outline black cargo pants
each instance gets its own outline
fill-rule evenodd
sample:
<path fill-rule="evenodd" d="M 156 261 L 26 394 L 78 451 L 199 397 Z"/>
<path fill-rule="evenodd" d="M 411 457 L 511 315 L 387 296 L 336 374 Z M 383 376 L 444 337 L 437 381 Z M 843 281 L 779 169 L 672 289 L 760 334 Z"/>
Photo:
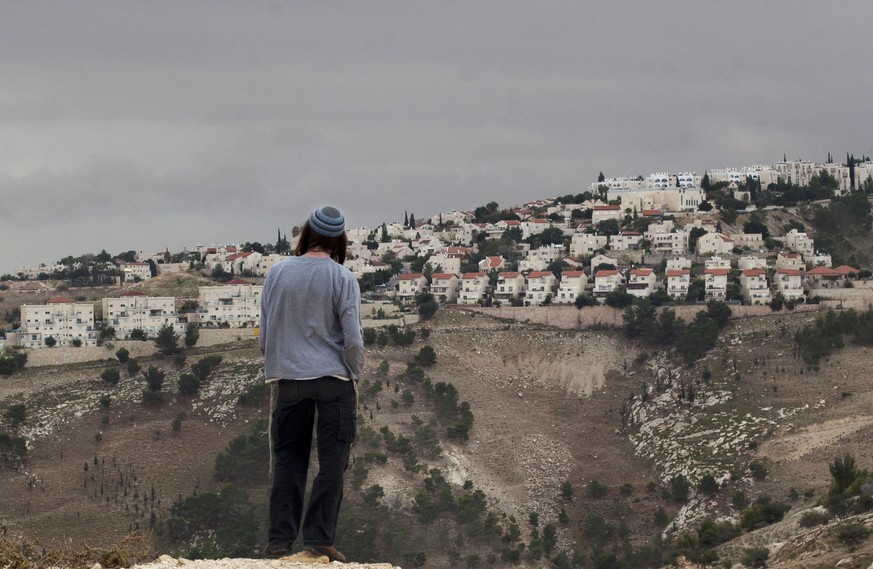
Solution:
<path fill-rule="evenodd" d="M 269 542 L 292 544 L 300 532 L 302 516 L 303 545 L 334 545 L 338 515 L 343 496 L 344 472 L 348 465 L 351 445 L 356 435 L 356 396 L 352 382 L 326 376 L 310 380 L 283 380 L 278 383 L 275 407 L 272 411 L 274 474 L 270 498 L 270 517 Z M 303 505 L 314 425 L 317 425 L 317 448 L 319 471 L 314 481 L 304 518 Z"/>

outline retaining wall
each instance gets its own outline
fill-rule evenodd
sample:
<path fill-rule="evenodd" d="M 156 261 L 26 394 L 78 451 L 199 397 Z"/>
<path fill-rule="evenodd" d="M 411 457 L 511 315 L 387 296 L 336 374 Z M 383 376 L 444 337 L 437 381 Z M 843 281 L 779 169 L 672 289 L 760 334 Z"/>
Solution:
<path fill-rule="evenodd" d="M 115 352 L 122 347 L 126 348 L 133 359 L 153 355 L 156 351 L 153 340 L 142 341 L 132 340 L 115 340 L 98 347 L 90 347 L 42 348 L 25 350 L 28 354 L 28 367 L 69 364 L 108 359 L 115 359 Z M 199 330 L 200 334 L 196 346 L 201 347 L 231 343 L 241 340 L 254 338 L 254 330 L 250 328 L 210 329 L 205 328 Z"/>
<path fill-rule="evenodd" d="M 550 326 L 565 329 L 574 329 L 587 328 L 598 325 L 623 326 L 623 310 L 606 306 L 586 307 L 580 310 L 570 305 L 562 306 L 528 307 L 500 307 L 492 308 L 463 306 L 463 309 L 494 317 Z M 769 306 L 747 306 L 731 305 L 732 318 L 743 318 L 773 314 Z M 676 312 L 677 317 L 687 321 L 693 320 L 698 311 L 705 310 L 705 305 L 684 305 L 669 307 Z M 823 308 L 819 305 L 804 305 L 796 306 L 795 312 L 817 312 Z M 658 311 L 665 309 L 661 306 Z"/>

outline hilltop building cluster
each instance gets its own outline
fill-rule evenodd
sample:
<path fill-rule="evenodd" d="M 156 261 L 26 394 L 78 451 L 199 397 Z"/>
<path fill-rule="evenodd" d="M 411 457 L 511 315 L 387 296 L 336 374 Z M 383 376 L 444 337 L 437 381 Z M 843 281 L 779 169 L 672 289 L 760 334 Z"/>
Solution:
<path fill-rule="evenodd" d="M 241 279 L 234 279 L 218 286 L 200 286 L 197 304 L 177 310 L 177 299 L 173 297 L 155 297 L 136 290 L 130 290 L 117 297 L 102 298 L 102 321 L 95 321 L 94 303 L 79 302 L 67 297 L 58 297 L 41 304 L 25 304 L 21 306 L 21 328 L 7 336 L 7 343 L 24 348 L 61 347 L 95 347 L 100 339 L 144 339 L 156 337 L 160 328 L 170 325 L 177 334 L 183 334 L 187 324 L 193 323 L 200 327 L 254 328 L 259 319 L 263 286 Z"/>
<path fill-rule="evenodd" d="M 412 305 L 426 292 L 442 303 L 493 306 L 583 305 L 604 302 L 613 294 L 671 302 L 696 302 L 714 299 L 752 304 L 804 302 L 812 290 L 843 286 L 850 280 L 869 276 L 869 271 L 843 265 L 833 268 L 830 254 L 818 251 L 801 223 L 778 236 L 761 231 L 723 232 L 717 213 L 724 219 L 730 205 L 752 211 L 765 201 L 751 199 L 756 192 L 782 192 L 807 185 L 824 186 L 828 197 L 838 197 L 855 190 L 873 193 L 873 162 L 849 160 L 847 165 L 785 160 L 777 165 L 713 170 L 704 174 L 655 172 L 646 177 L 599 178 L 586 193 L 534 201 L 504 210 L 492 202 L 473 211 L 448 211 L 418 221 L 408 214 L 403 222 L 347 230 L 350 251 L 345 265 L 357 276 L 367 299 Z M 63 298 L 21 308 L 21 328 L 12 336 L 20 347 L 44 347 L 48 338 L 62 346 L 94 346 L 109 327 L 117 338 L 150 337 L 168 323 L 180 331 L 187 325 L 241 327 L 254 326 L 259 317 L 261 286 L 243 278 L 259 279 L 292 251 L 293 241 L 279 236 L 276 244 L 197 246 L 181 254 L 128 252 L 113 258 L 104 252 L 89 260 L 89 267 L 68 258 L 57 264 L 19 268 L 18 279 L 42 279 L 80 274 L 103 275 L 113 283 L 145 281 L 160 273 L 201 271 L 227 283 L 200 288 L 197 306 L 179 307 L 173 297 L 150 297 L 135 291 L 102 300 L 102 320 L 95 321 L 94 305 Z"/>

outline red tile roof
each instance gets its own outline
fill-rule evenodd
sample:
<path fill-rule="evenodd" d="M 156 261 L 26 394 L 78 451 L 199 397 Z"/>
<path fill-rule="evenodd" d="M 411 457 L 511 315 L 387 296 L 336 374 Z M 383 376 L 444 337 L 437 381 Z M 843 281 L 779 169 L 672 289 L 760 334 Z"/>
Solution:
<path fill-rule="evenodd" d="M 618 205 L 605 205 L 603 206 L 596 206 L 592 207 L 593 211 L 620 211 L 620 206 Z"/>
<path fill-rule="evenodd" d="M 665 273 L 667 277 L 679 277 L 685 275 L 690 275 L 690 270 L 669 270 Z"/>
<path fill-rule="evenodd" d="M 498 274 L 498 278 L 511 279 L 517 278 L 520 274 L 519 272 L 501 272 L 499 273 Z"/>
<path fill-rule="evenodd" d="M 461 276 L 461 280 L 468 280 L 480 278 L 485 276 L 487 275 L 483 272 L 474 272 L 470 273 L 465 273 Z"/>
<path fill-rule="evenodd" d="M 547 271 L 533 271 L 527 275 L 527 279 L 534 279 L 541 278 L 549 276 L 554 276 L 553 272 Z"/>
<path fill-rule="evenodd" d="M 746 276 L 761 276 L 766 274 L 766 271 L 759 269 L 746 269 L 742 271 L 742 274 Z"/>
<path fill-rule="evenodd" d="M 619 270 L 607 270 L 603 269 L 605 270 L 600 270 L 595 273 L 595 278 L 598 277 L 603 277 L 610 276 L 618 274 Z"/>
<path fill-rule="evenodd" d="M 252 284 L 252 283 L 246 280 L 239 278 L 235 278 L 223 284 L 232 285 L 247 285 Z"/>
<path fill-rule="evenodd" d="M 718 268 L 714 268 L 712 269 L 705 269 L 704 273 L 706 274 L 721 275 L 728 275 L 729 271 L 729 269 Z"/>
<path fill-rule="evenodd" d="M 803 272 L 798 269 L 791 269 L 783 268 L 781 269 L 777 269 L 776 274 L 782 274 L 792 276 L 802 276 Z"/>
<path fill-rule="evenodd" d="M 456 278 L 458 276 L 454 274 L 444 273 L 436 273 L 432 274 L 432 280 L 437 280 L 450 279 L 454 277 Z"/>
<path fill-rule="evenodd" d="M 662 211 L 664 210 L 656 209 L 644 209 L 641 211 L 641 215 L 645 217 L 656 216 L 662 216 L 664 212 Z"/>
<path fill-rule="evenodd" d="M 585 274 L 584 271 L 562 271 L 561 275 L 563 276 L 561 277 L 573 278 L 577 278 L 582 276 Z"/>

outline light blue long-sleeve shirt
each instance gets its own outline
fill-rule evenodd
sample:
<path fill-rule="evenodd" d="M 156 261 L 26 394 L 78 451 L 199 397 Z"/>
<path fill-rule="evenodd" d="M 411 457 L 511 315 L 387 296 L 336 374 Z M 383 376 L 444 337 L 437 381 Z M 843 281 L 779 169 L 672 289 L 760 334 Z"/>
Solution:
<path fill-rule="evenodd" d="M 287 259 L 274 265 L 265 279 L 261 308 L 259 337 L 260 347 L 265 359 L 266 380 L 287 379 L 309 379 L 326 376 L 356 379 L 360 376 L 364 364 L 362 332 L 360 314 L 360 291 L 357 281 L 349 270 L 331 259 L 300 256 Z"/>

